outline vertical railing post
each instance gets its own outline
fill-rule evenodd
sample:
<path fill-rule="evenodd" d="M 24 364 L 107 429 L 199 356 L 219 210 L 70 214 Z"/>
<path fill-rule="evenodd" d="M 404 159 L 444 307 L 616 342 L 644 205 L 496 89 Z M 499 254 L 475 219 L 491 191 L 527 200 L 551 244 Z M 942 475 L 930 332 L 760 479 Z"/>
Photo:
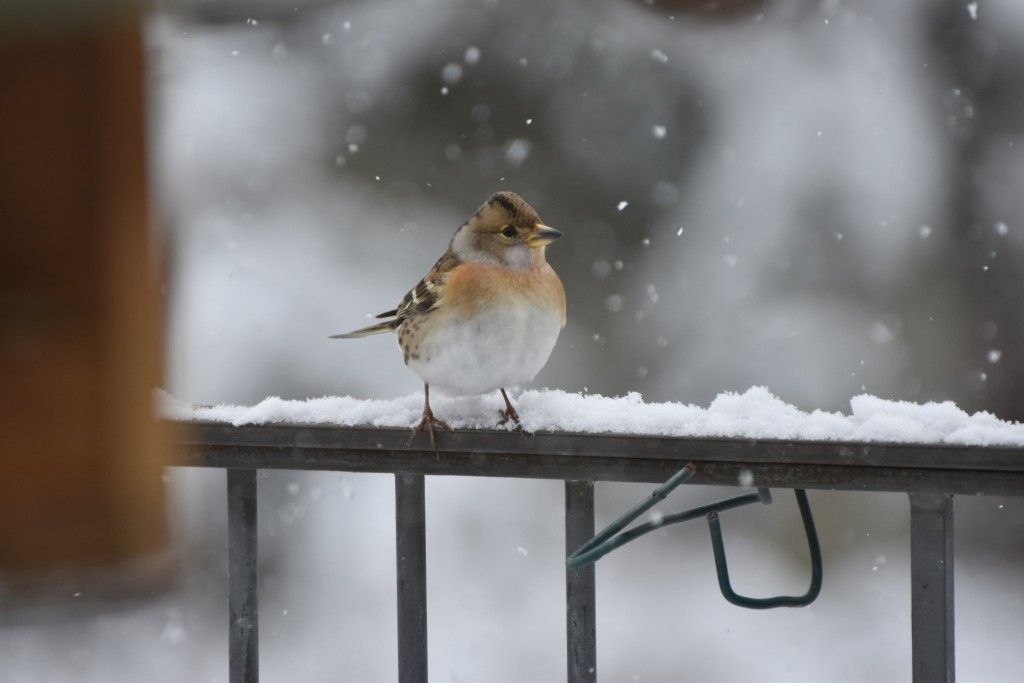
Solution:
<path fill-rule="evenodd" d="M 259 675 L 258 668 L 257 525 L 257 482 L 255 469 L 227 469 L 228 526 L 228 564 L 230 629 L 229 634 L 229 683 L 257 683 Z"/>
<path fill-rule="evenodd" d="M 915 683 L 952 683 L 955 679 L 954 618 L 954 577 L 953 496 L 944 494 L 913 494 L 909 494 L 911 509 L 912 649 L 912 678 Z"/>
<path fill-rule="evenodd" d="M 397 592 L 398 618 L 398 680 L 402 683 L 418 683 L 427 681 L 428 675 L 425 512 L 425 480 L 424 475 L 395 473 Z"/>
<path fill-rule="evenodd" d="M 569 683 L 594 683 L 596 679 L 596 592 L 595 565 L 591 563 L 580 569 L 566 569 L 567 629 L 567 666 Z M 589 481 L 565 481 L 565 519 L 566 557 L 572 553 L 583 544 L 592 538 L 595 532 L 594 483 Z"/>

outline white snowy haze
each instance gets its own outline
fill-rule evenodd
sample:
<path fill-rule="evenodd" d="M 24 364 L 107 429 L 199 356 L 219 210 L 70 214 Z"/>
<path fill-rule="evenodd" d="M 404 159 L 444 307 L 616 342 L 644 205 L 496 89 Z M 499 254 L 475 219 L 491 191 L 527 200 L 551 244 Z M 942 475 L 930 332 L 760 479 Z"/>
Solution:
<path fill-rule="evenodd" d="M 717 395 L 763 386 L 791 411 L 846 411 L 858 395 L 918 403 L 947 401 L 1009 421 L 1024 419 L 1024 203 L 1024 10 L 1020 1 L 781 0 L 719 3 L 734 11 L 689 11 L 708 3 L 616 0 L 357 0 L 345 3 L 211 0 L 161 0 L 148 20 L 152 158 L 159 227 L 168 247 L 167 392 L 188 403 L 250 405 L 274 395 L 292 401 L 328 396 L 395 400 L 421 389 L 390 337 L 328 340 L 395 306 L 445 249 L 453 232 L 493 191 L 515 190 L 566 236 L 546 251 L 568 294 L 568 325 L 532 388 L 709 406 Z M 603 681 L 896 681 L 910 678 L 908 502 L 903 494 L 811 493 L 825 555 L 824 591 L 811 608 L 750 612 L 728 605 L 719 595 L 706 531 L 699 524 L 665 529 L 604 558 L 597 566 L 598 676 Z M 263 472 L 260 477 L 261 673 L 265 681 L 384 681 L 396 679 L 393 488 L 388 476 Z M 565 679 L 563 492 L 561 482 L 437 478 L 427 479 L 430 675 L 434 681 L 551 681 Z M 0 659 L 14 681 L 224 681 L 227 675 L 224 473 L 177 470 L 169 473 L 183 574 L 175 590 L 131 606 L 98 605 L 70 620 L 9 619 L 0 625 Z M 957 498 L 957 668 L 962 680 L 1011 681 L 1020 677 L 1016 648 L 1024 631 L 1024 503 L 1016 499 Z M 779 491 L 772 507 L 728 512 L 730 563 L 741 592 L 762 595 L 805 591 L 809 569 L 793 497 Z M 651 486 L 598 484 L 599 528 L 649 493 Z M 735 491 L 695 486 L 672 494 L 665 512 L 731 495 Z"/>

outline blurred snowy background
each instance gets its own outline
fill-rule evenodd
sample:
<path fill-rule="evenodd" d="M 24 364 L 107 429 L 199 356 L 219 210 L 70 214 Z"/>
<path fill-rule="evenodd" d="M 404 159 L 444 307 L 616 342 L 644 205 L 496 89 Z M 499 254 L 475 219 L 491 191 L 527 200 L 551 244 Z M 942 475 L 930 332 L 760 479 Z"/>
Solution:
<path fill-rule="evenodd" d="M 187 401 L 253 403 L 269 395 L 395 397 L 421 389 L 390 340 L 328 341 L 396 303 L 442 252 L 455 228 L 493 191 L 518 191 L 567 236 L 547 251 L 567 288 L 570 322 L 535 386 L 707 404 L 717 393 L 761 384 L 802 409 L 844 410 L 859 392 L 915 401 L 945 400 L 1010 419 L 1024 419 L 1024 202 L 1024 4 L 1017 1 L 774 0 L 715 3 L 572 0 L 519 2 L 163 0 L 149 20 L 153 168 L 169 262 L 168 390 Z M 908 503 L 898 494 L 812 494 L 826 556 L 824 592 L 810 609 L 754 613 L 729 606 L 718 594 L 706 531 L 700 524 L 668 530 L 598 564 L 598 675 L 606 681 L 905 681 L 910 675 Z M 264 473 L 261 480 L 261 669 L 266 681 L 388 681 L 396 677 L 392 482 L 386 476 Z M 564 678 L 562 486 L 556 482 L 433 479 L 427 481 L 431 678 L 440 681 L 550 681 Z M 170 474 L 183 570 L 177 589 L 143 604 L 87 606 L 74 619 L 5 621 L 0 653 L 9 680 L 226 681 L 226 611 L 223 473 L 177 471 Z M 957 499 L 957 663 L 962 680 L 1015 680 L 1024 621 L 1024 504 L 1016 499 Z M 772 508 L 739 510 L 726 517 L 737 586 L 748 594 L 802 593 L 809 572 L 794 503 L 780 491 Z M 650 486 L 598 485 L 599 527 L 648 492 Z M 676 508 L 729 492 L 695 487 Z"/>

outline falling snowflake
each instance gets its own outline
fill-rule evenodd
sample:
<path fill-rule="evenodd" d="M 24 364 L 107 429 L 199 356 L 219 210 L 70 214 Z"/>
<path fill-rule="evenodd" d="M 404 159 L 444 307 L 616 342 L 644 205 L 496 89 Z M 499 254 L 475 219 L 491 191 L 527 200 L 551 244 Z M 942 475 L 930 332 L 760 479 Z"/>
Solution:
<path fill-rule="evenodd" d="M 462 77 L 463 71 L 462 66 L 455 62 L 451 62 L 442 69 L 441 77 L 444 82 L 449 85 L 457 83 Z"/>

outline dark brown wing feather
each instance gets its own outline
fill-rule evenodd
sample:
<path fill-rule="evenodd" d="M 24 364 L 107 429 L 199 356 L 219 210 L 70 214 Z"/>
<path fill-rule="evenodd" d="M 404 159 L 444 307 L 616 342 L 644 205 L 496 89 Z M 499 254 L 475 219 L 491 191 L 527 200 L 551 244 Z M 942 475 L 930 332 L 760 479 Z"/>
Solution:
<path fill-rule="evenodd" d="M 461 261 L 450 249 L 439 259 L 425 277 L 413 288 L 407 293 L 396 310 L 395 314 L 400 321 L 412 315 L 429 311 L 437 307 L 443 282 L 448 272 L 455 268 Z"/>
<path fill-rule="evenodd" d="M 435 264 L 424 278 L 406 294 L 397 308 L 377 315 L 378 319 L 394 317 L 393 319 L 351 332 L 329 337 L 338 339 L 355 338 L 396 330 L 405 319 L 413 315 L 427 312 L 438 305 L 442 285 L 447 273 L 461 263 L 460 259 L 449 249 Z"/>

